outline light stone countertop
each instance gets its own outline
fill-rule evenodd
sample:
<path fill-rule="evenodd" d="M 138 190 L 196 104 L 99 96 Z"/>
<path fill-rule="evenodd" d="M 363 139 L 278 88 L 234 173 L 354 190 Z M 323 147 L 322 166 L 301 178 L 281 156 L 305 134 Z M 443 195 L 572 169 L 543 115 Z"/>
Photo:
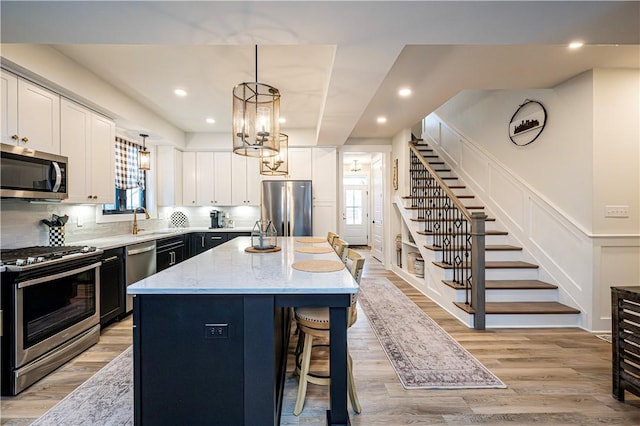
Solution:
<path fill-rule="evenodd" d="M 142 280 L 127 287 L 127 293 L 132 294 L 311 294 L 349 294 L 358 292 L 358 286 L 347 268 L 334 272 L 307 272 L 295 270 L 291 266 L 294 262 L 311 259 L 340 260 L 334 251 L 324 254 L 308 254 L 295 252 L 297 246 L 329 246 L 327 242 L 310 244 L 296 242 L 301 237 L 278 237 L 277 244 L 283 250 L 271 253 L 248 253 L 243 250 L 251 245 L 251 237 L 238 237 L 232 240 Z"/>
<path fill-rule="evenodd" d="M 253 228 L 220 228 L 212 229 L 204 227 L 190 227 L 188 228 L 169 228 L 150 231 L 141 231 L 138 235 L 128 234 L 123 234 L 110 237 L 106 237 L 80 241 L 68 242 L 67 245 L 82 246 L 94 246 L 103 250 L 121 247 L 133 244 L 166 238 L 177 235 L 187 234 L 197 232 L 221 232 L 225 233 L 246 232 L 251 232 Z"/>

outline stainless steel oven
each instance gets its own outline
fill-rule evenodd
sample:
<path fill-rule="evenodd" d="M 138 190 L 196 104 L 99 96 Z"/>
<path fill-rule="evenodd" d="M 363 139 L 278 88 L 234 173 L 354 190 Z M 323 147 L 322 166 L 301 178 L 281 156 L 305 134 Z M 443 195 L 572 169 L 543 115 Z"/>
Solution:
<path fill-rule="evenodd" d="M 90 251 L 67 254 L 59 253 L 66 247 L 48 248 L 56 250 L 52 259 L 45 261 L 43 256 L 31 256 L 21 261 L 17 259 L 15 264 L 5 265 L 6 271 L 2 273 L 2 304 L 3 322 L 2 345 L 2 374 L 8 376 L 2 378 L 2 394 L 15 395 L 97 342 L 99 338 L 100 251 Z"/>

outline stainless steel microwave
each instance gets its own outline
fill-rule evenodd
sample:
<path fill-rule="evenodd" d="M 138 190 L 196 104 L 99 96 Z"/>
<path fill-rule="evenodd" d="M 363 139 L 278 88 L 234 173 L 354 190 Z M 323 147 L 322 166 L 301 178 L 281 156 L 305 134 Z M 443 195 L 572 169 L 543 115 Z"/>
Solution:
<path fill-rule="evenodd" d="M 61 200 L 67 198 L 67 173 L 68 161 L 67 157 L 37 151 L 27 148 L 4 144 L 0 144 L 0 167 L 1 173 L 0 188 L 0 196 L 4 198 L 47 199 Z"/>

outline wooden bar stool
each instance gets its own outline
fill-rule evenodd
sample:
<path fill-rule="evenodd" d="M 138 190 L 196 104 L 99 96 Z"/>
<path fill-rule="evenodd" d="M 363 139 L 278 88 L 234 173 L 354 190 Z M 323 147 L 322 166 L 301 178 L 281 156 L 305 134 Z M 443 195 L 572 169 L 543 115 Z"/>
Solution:
<path fill-rule="evenodd" d="M 303 410 L 308 382 L 323 385 L 330 385 L 330 379 L 328 375 L 315 374 L 310 371 L 310 366 L 314 339 L 329 339 L 330 323 L 329 308 L 312 308 L 302 307 L 295 309 L 295 318 L 299 329 L 302 333 L 298 335 L 304 339 L 302 352 L 296 355 L 296 364 L 299 368 L 299 383 L 296 404 L 294 410 L 294 415 L 299 415 Z M 355 280 L 359 285 L 365 259 L 358 253 L 348 247 L 345 251 L 349 269 Z M 348 392 L 353 410 L 357 413 L 361 413 L 361 407 L 357 397 L 352 368 L 352 358 L 347 350 L 348 386 Z M 353 294 L 347 314 L 349 328 L 357 321 L 357 294 Z"/>
<path fill-rule="evenodd" d="M 339 235 L 331 231 L 329 231 L 327 235 L 327 240 L 329 244 L 333 247 L 333 243 L 336 238 L 339 238 Z"/>
<path fill-rule="evenodd" d="M 348 250 L 349 244 L 344 240 L 338 237 L 336 237 L 332 245 L 334 250 L 336 253 L 345 264 L 347 263 L 347 259 L 346 255 Z"/>

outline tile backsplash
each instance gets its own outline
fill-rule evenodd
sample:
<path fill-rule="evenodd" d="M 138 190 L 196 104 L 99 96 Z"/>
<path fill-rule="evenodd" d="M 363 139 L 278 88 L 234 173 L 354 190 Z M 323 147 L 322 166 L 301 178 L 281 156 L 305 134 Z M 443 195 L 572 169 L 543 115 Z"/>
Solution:
<path fill-rule="evenodd" d="M 0 247 L 5 248 L 17 248 L 38 245 L 49 245 L 49 227 L 41 222 L 42 219 L 51 219 L 52 213 L 61 216 L 66 214 L 70 217 L 65 227 L 65 241 L 66 245 L 72 245 L 74 241 L 81 241 L 111 236 L 129 234 L 132 230 L 132 221 L 101 223 L 96 223 L 96 206 L 88 205 L 76 205 L 57 203 L 34 203 L 24 200 L 2 199 L 0 206 Z M 181 211 L 187 218 L 187 226 L 208 228 L 210 224 L 209 213 L 212 207 L 159 207 L 157 213 L 157 219 L 143 220 L 138 220 L 139 227 L 148 231 L 170 227 L 169 217 L 175 211 Z M 216 209 L 228 214 L 233 221 L 236 228 L 252 228 L 255 222 L 260 217 L 260 209 L 256 206 L 237 206 L 225 207 L 221 206 Z"/>

